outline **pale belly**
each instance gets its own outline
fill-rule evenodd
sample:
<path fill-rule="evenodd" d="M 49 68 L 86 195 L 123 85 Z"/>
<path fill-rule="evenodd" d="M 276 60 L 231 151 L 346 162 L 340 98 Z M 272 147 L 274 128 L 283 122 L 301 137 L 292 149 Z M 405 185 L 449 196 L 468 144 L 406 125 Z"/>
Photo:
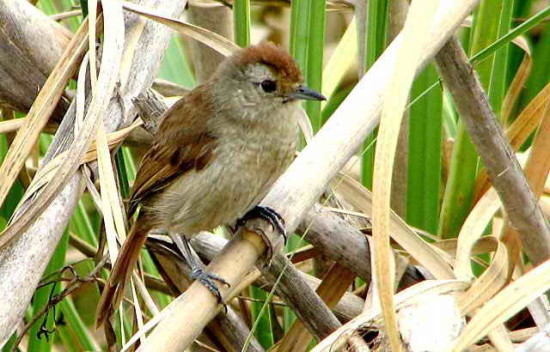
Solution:
<path fill-rule="evenodd" d="M 147 207 L 163 228 L 171 232 L 184 234 L 188 236 L 203 231 L 211 230 L 221 225 L 231 225 L 251 208 L 259 203 L 272 185 L 292 160 L 295 149 L 294 141 L 272 145 L 265 141 L 255 146 L 244 142 L 231 145 L 216 151 L 216 158 L 210 165 L 198 172 L 194 171 L 190 172 L 176 181 L 157 196 L 152 204 Z"/>

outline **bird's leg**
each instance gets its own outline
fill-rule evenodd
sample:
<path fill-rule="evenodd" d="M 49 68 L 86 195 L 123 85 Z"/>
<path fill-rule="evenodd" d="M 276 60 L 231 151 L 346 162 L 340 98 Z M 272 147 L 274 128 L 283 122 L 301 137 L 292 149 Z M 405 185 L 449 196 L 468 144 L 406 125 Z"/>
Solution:
<path fill-rule="evenodd" d="M 223 298 L 219 290 L 213 281 L 217 281 L 228 286 L 229 287 L 230 285 L 227 281 L 215 274 L 204 271 L 204 265 L 198 256 L 194 252 L 190 245 L 189 241 L 186 236 L 182 236 L 178 234 L 173 234 L 171 237 L 187 262 L 191 269 L 191 279 L 198 281 L 211 291 L 212 294 L 217 297 L 217 298 L 220 303 L 224 303 Z"/>
<path fill-rule="evenodd" d="M 257 205 L 247 212 L 244 216 L 237 220 L 235 228 L 235 232 L 247 222 L 245 221 L 255 218 L 260 218 L 265 220 L 269 222 L 273 227 L 276 230 L 282 235 L 286 245 L 287 239 L 287 233 L 285 227 L 285 222 L 283 218 L 273 209 L 269 207 Z"/>

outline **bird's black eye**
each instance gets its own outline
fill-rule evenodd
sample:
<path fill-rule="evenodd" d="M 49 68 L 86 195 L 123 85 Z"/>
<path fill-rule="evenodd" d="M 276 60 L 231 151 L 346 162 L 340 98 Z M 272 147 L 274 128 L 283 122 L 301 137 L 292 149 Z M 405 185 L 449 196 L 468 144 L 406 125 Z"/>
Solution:
<path fill-rule="evenodd" d="M 264 92 L 269 93 L 273 92 L 277 89 L 277 85 L 275 81 L 267 79 L 267 80 L 262 81 L 260 84 L 261 87 Z"/>

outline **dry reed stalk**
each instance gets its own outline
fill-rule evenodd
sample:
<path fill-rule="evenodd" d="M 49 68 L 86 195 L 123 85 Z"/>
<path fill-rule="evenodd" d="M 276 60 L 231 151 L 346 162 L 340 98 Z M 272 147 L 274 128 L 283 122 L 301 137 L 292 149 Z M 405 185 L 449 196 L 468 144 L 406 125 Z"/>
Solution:
<path fill-rule="evenodd" d="M 44 84 L 49 74 L 53 69 L 62 53 L 72 37 L 72 33 L 59 24 L 51 20 L 42 12 L 27 1 L 13 0 L 0 0 L 0 22 L 2 26 L 0 33 L 0 43 L 2 43 L 2 50 L 0 50 L 0 104 L 18 111 L 27 112 L 32 105 L 40 89 Z M 59 119 L 67 108 L 69 103 L 62 101 L 60 106 L 55 110 L 54 115 Z M 45 41 L 44 38 L 51 38 Z"/>
<path fill-rule="evenodd" d="M 303 217 L 319 197 L 332 177 L 338 172 L 359 147 L 364 137 L 374 129 L 378 122 L 382 96 L 387 86 L 397 50 L 401 43 L 399 36 L 388 48 L 377 62 L 362 79 L 335 113 L 274 186 L 261 204 L 272 207 L 285 218 L 288 230 L 294 230 Z M 201 284 L 195 282 L 186 293 L 174 302 L 141 350 L 146 350 L 150 346 L 166 351 L 180 350 L 188 346 L 220 308 L 217 302 Z M 219 274 L 231 283 L 239 282 L 252 267 L 265 249 L 264 243 L 255 233 L 244 231 L 232 241 L 220 256 L 208 266 L 209 271 Z M 477 3 L 475 0 L 441 2 L 431 34 L 431 40 L 424 49 L 421 60 L 424 64 L 435 55 Z M 274 238 L 273 230 L 266 223 L 257 225 L 268 238 Z M 174 328 L 184 322 L 188 328 L 184 331 Z M 201 315 L 192 314 L 198 310 L 202 311 Z M 227 294 L 227 289 L 222 288 L 222 293 Z"/>

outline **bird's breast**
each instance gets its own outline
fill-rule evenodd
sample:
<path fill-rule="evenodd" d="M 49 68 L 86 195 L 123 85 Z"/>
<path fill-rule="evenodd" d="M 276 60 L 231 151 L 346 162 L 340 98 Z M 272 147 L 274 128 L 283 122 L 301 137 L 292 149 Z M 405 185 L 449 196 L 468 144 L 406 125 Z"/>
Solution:
<path fill-rule="evenodd" d="M 201 171 L 193 171 L 181 177 L 163 192 L 158 203 L 164 207 L 165 218 L 170 222 L 166 226 L 174 231 L 191 234 L 206 230 L 210 230 L 218 226 L 226 224 L 232 224 L 248 210 L 262 199 L 272 185 L 292 160 L 296 149 L 297 135 L 266 134 L 268 135 L 242 133 L 234 138 L 225 137 L 220 139 L 216 148 L 211 162 Z"/>

